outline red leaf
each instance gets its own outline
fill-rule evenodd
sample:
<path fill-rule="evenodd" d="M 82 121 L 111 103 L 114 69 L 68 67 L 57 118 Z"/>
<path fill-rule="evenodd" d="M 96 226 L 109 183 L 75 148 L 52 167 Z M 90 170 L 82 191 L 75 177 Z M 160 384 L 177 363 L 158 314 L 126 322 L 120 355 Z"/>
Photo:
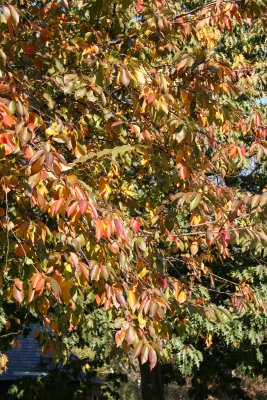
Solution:
<path fill-rule="evenodd" d="M 23 49 L 24 53 L 25 54 L 29 56 L 33 55 L 35 53 L 35 49 L 33 45 L 30 43 L 26 45 L 25 45 Z"/>
<path fill-rule="evenodd" d="M 135 233 L 137 233 L 139 231 L 141 223 L 140 224 L 140 220 L 139 216 L 136 220 L 132 219 L 131 220 L 130 225 L 134 232 Z"/>
<path fill-rule="evenodd" d="M 158 282 L 161 287 L 162 287 L 163 291 L 165 291 L 168 285 L 167 280 L 165 277 L 159 276 L 158 278 Z"/>
<path fill-rule="evenodd" d="M 118 219 L 114 219 L 114 224 L 119 237 L 124 237 L 125 241 L 127 238 L 127 237 L 125 229 L 121 223 Z"/>
<path fill-rule="evenodd" d="M 227 244 L 227 246 L 230 242 L 230 233 L 226 231 L 222 231 L 221 230 L 220 235 L 224 240 Z"/>
<path fill-rule="evenodd" d="M 64 198 L 60 198 L 60 199 L 54 202 L 51 208 L 51 215 L 54 216 L 58 214 L 59 213 L 62 206 L 64 202 Z"/>
<path fill-rule="evenodd" d="M 88 202 L 86 200 L 82 199 L 81 201 L 80 199 L 78 203 L 81 214 L 85 214 L 88 209 Z"/>
<path fill-rule="evenodd" d="M 138 1 L 135 6 L 136 10 L 138 13 L 142 11 L 143 10 L 143 6 L 144 2 L 145 1 L 139 0 Z"/>

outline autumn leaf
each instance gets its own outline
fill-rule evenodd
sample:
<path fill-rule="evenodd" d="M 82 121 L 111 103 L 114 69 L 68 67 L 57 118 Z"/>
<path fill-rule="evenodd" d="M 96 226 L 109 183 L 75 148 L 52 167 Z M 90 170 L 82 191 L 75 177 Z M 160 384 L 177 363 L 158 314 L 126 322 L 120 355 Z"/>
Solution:
<path fill-rule="evenodd" d="M 140 0 L 138 0 L 136 4 L 135 5 L 136 10 L 139 14 L 143 9 L 143 7 L 144 1 Z"/>
<path fill-rule="evenodd" d="M 89 205 L 88 207 L 88 202 L 84 199 L 81 200 L 80 199 L 78 203 L 80 211 L 82 215 L 86 213 L 88 209 Z"/>
<path fill-rule="evenodd" d="M 120 79 L 123 85 L 127 87 L 129 85 L 131 78 L 129 72 L 126 68 L 121 68 L 120 74 Z"/>
<path fill-rule="evenodd" d="M 22 302 L 24 299 L 25 295 L 23 286 L 23 282 L 18 278 L 16 278 L 14 279 L 13 292 L 13 296 L 15 300 L 19 303 L 23 303 Z"/>
<path fill-rule="evenodd" d="M 114 222 L 115 228 L 117 233 L 119 237 L 123 237 L 126 241 L 127 239 L 127 237 L 125 229 L 120 221 L 116 218 L 115 217 Z"/>
<path fill-rule="evenodd" d="M 23 48 L 24 54 L 28 56 L 32 56 L 35 52 L 35 47 L 30 43 L 26 45 Z"/>
<path fill-rule="evenodd" d="M 7 114 L 3 117 L 2 122 L 2 124 L 4 128 L 12 127 L 15 123 L 16 122 L 14 117 L 8 114 Z"/>
<path fill-rule="evenodd" d="M 140 220 L 139 216 L 138 218 L 134 219 L 132 218 L 130 223 L 130 227 L 133 229 L 134 233 L 137 233 L 139 231 L 141 223 Z"/>
<path fill-rule="evenodd" d="M 9 154 L 13 153 L 16 147 L 11 136 L 6 133 L 1 133 L 0 136 L 0 145 L 1 143 L 4 147 L 5 151 L 5 155 L 9 155 Z"/>
<path fill-rule="evenodd" d="M 177 299 L 179 303 L 179 304 L 183 304 L 187 299 L 187 296 L 185 291 L 181 291 L 179 295 L 178 294 L 178 299 Z"/>
<path fill-rule="evenodd" d="M 148 355 L 150 366 L 150 371 L 156 366 L 157 360 L 157 356 L 156 352 L 152 347 L 149 351 Z"/>
<path fill-rule="evenodd" d="M 136 308 L 136 306 L 137 300 L 135 291 L 131 290 L 129 290 L 128 295 L 128 303 L 130 307 L 134 312 Z"/>
<path fill-rule="evenodd" d="M 97 241 L 100 241 L 101 239 L 105 234 L 105 225 L 102 219 L 98 218 L 96 222 L 96 237 Z"/>
<path fill-rule="evenodd" d="M 51 208 L 51 215 L 53 216 L 57 215 L 60 211 L 64 203 L 64 198 L 59 198 L 61 199 L 56 200 L 53 204 Z"/>

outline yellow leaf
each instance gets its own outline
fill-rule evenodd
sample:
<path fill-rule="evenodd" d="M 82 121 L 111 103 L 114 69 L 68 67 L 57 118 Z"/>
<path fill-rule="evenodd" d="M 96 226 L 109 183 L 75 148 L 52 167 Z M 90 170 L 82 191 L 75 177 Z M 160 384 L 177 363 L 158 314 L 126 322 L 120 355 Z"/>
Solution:
<path fill-rule="evenodd" d="M 136 296 L 135 291 L 131 290 L 129 290 L 128 295 L 128 303 L 130 307 L 134 312 L 136 308 L 137 299 Z"/>
<path fill-rule="evenodd" d="M 190 219 L 190 224 L 191 226 L 195 225 L 204 224 L 206 221 L 205 217 L 204 217 L 200 215 L 192 215 L 192 217 Z"/>
<path fill-rule="evenodd" d="M 179 295 L 177 301 L 178 299 L 179 304 L 183 304 L 185 302 L 187 298 L 186 292 L 182 291 L 181 291 Z"/>
<path fill-rule="evenodd" d="M 138 320 L 140 328 L 143 329 L 146 325 L 146 319 L 143 318 L 141 314 L 138 314 Z"/>
<path fill-rule="evenodd" d="M 199 246 L 197 242 L 193 242 L 191 245 L 190 249 L 191 253 L 193 256 L 197 254 L 199 249 Z"/>
<path fill-rule="evenodd" d="M 212 344 L 212 336 L 210 333 L 206 338 L 205 343 L 208 349 L 209 347 L 210 349 L 210 347 Z"/>
<path fill-rule="evenodd" d="M 107 178 L 102 176 L 100 179 L 99 184 L 99 191 L 102 197 L 106 200 L 108 199 L 109 195 L 111 192 L 111 188 L 108 182 Z"/>
<path fill-rule="evenodd" d="M 140 271 L 142 272 L 138 273 L 138 275 L 141 279 L 142 278 L 149 273 L 149 270 L 145 267 Z"/>
<path fill-rule="evenodd" d="M 145 76 L 144 75 L 140 70 L 136 70 L 135 72 L 135 76 L 137 81 L 140 85 L 144 85 L 146 82 Z"/>

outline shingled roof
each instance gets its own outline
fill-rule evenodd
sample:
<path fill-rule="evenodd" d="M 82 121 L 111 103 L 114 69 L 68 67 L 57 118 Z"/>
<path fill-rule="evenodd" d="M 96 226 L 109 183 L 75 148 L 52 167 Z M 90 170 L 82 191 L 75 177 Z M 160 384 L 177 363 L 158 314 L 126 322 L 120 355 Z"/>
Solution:
<path fill-rule="evenodd" d="M 50 368 L 55 365 L 51 363 L 44 362 L 45 358 L 43 356 L 40 345 L 34 336 L 35 329 L 40 327 L 37 325 L 32 325 L 29 333 L 26 337 L 22 337 L 18 338 L 19 347 L 13 348 L 7 351 L 6 354 L 8 358 L 7 371 L 0 375 L 0 381 L 12 381 L 23 378 L 28 376 L 32 377 L 46 375 L 48 374 Z"/>

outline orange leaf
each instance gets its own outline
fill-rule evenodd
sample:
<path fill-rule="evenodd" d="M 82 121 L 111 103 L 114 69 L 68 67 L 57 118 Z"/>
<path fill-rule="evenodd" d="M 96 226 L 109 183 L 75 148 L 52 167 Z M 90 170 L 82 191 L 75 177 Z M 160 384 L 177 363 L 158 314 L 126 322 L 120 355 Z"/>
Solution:
<path fill-rule="evenodd" d="M 106 224 L 105 234 L 108 239 L 110 239 L 110 236 L 111 238 L 113 232 L 113 228 L 112 221 L 107 221 Z"/>
<path fill-rule="evenodd" d="M 180 178 L 184 180 L 187 179 L 189 174 L 187 169 L 183 164 L 179 163 L 177 166 L 179 169 L 179 174 Z"/>
<path fill-rule="evenodd" d="M 2 120 L 2 124 L 4 128 L 10 127 L 14 125 L 15 123 L 16 122 L 14 117 L 10 115 L 6 114 L 3 118 Z"/>
<path fill-rule="evenodd" d="M 60 198 L 60 199 L 54 202 L 51 208 L 51 215 L 54 216 L 58 214 L 59 213 L 62 206 L 64 202 L 64 198 Z"/>
<path fill-rule="evenodd" d="M 34 153 L 34 152 L 33 148 L 29 145 L 27 145 L 25 149 L 24 154 L 27 159 L 31 159 L 33 157 Z"/>
<path fill-rule="evenodd" d="M 38 283 L 41 278 L 42 280 L 42 274 L 39 272 L 37 272 L 33 275 L 32 280 L 32 288 L 35 289 L 36 289 Z"/>
<path fill-rule="evenodd" d="M 124 340 L 125 336 L 125 331 L 120 330 L 120 331 L 117 332 L 115 336 L 115 340 L 117 347 L 121 346 Z"/>
<path fill-rule="evenodd" d="M 96 222 L 96 237 L 97 241 L 100 241 L 103 236 L 104 236 L 105 232 L 105 228 L 104 223 L 102 219 L 98 218 Z"/>
<path fill-rule="evenodd" d="M 136 307 L 137 300 L 135 292 L 133 290 L 129 290 L 128 295 L 128 303 L 130 307 L 133 311 L 135 311 Z"/>
<path fill-rule="evenodd" d="M 3 145 L 5 149 L 5 155 L 9 155 L 10 154 L 14 151 L 16 147 L 12 140 L 12 138 L 9 134 L 5 133 L 1 133 L 0 136 L 0 144 L 4 144 Z"/>
<path fill-rule="evenodd" d="M 74 202 L 68 207 L 67 211 L 67 215 L 69 218 L 72 214 L 76 213 L 76 212 L 78 208 L 78 202 L 74 201 L 76 202 Z"/>
<path fill-rule="evenodd" d="M 108 247 L 110 251 L 114 254 L 118 254 L 119 252 L 119 247 L 117 243 L 115 242 L 111 244 L 110 242 L 108 245 Z"/>
<path fill-rule="evenodd" d="M 14 279 L 13 292 L 13 296 L 15 300 L 19 303 L 23 303 L 21 302 L 23 301 L 25 296 L 23 287 L 23 283 L 20 279 L 16 278 Z"/>

